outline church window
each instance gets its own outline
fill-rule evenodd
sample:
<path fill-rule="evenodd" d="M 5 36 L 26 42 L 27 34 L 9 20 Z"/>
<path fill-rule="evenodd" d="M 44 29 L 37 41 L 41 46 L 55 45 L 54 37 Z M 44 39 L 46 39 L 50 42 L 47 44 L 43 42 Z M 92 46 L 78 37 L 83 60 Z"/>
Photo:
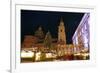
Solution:
<path fill-rule="evenodd" d="M 62 33 L 62 30 L 61 31 Z"/>

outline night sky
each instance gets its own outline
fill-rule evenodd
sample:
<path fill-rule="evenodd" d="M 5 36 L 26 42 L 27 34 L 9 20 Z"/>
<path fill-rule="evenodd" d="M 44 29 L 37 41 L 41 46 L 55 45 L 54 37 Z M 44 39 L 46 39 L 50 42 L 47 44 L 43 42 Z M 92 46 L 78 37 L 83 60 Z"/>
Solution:
<path fill-rule="evenodd" d="M 37 30 L 39 26 L 41 26 L 45 34 L 46 34 L 49 30 L 52 36 L 52 38 L 57 38 L 58 34 L 58 28 L 61 17 L 63 18 L 64 23 L 65 27 L 66 37 L 67 44 L 73 43 L 72 42 L 72 37 L 81 20 L 84 14 L 84 13 L 67 12 L 60 12 L 46 11 L 42 11 L 26 10 L 21 10 L 21 42 L 23 42 L 24 36 L 27 35 L 34 35 L 34 32 Z"/>

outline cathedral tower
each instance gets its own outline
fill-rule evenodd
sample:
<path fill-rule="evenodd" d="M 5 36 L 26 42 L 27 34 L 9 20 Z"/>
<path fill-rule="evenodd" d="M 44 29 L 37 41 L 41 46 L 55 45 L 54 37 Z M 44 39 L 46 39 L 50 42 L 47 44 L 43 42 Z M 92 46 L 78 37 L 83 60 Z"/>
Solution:
<path fill-rule="evenodd" d="M 58 42 L 64 42 L 62 43 L 66 44 L 66 39 L 65 28 L 63 19 L 61 17 L 60 23 L 58 27 Z"/>

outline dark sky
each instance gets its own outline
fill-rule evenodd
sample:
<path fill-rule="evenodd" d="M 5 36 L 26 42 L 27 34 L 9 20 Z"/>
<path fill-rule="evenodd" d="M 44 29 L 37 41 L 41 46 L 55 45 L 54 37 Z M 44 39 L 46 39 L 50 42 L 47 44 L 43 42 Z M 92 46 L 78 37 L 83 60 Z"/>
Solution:
<path fill-rule="evenodd" d="M 61 12 L 45 11 L 41 11 L 25 10 L 21 10 L 21 42 L 23 42 L 24 36 L 27 35 L 34 35 L 34 33 L 38 28 L 40 26 L 42 27 L 45 34 L 46 34 L 48 30 L 49 30 L 53 38 L 57 38 L 58 28 L 61 17 L 63 18 L 64 23 L 65 27 L 66 37 L 67 44 L 73 43 L 72 42 L 72 37 L 81 20 L 84 14 L 84 13 L 67 12 Z"/>

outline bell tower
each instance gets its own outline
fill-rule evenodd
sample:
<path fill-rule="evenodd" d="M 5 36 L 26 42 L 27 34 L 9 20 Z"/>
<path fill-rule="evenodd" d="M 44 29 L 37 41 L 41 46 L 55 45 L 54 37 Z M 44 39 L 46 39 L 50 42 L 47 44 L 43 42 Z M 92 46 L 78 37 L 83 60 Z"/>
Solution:
<path fill-rule="evenodd" d="M 58 27 L 58 42 L 64 42 L 62 43 L 66 44 L 66 39 L 65 28 L 63 19 L 61 17 L 60 23 Z"/>

